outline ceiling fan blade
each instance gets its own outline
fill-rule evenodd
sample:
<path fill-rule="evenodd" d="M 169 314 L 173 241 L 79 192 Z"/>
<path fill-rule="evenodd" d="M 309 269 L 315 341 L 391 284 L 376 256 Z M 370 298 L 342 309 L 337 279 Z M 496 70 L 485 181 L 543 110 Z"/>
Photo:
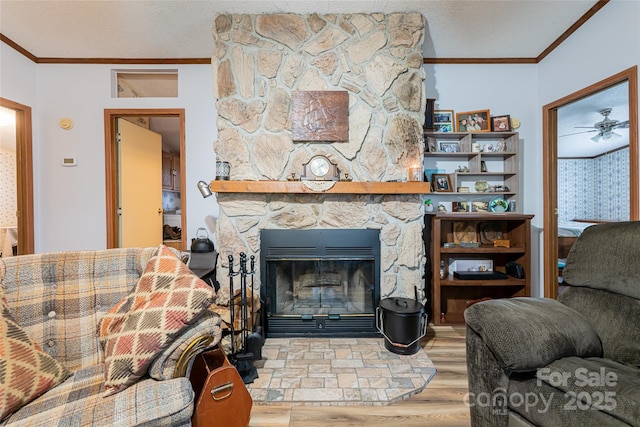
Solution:
<path fill-rule="evenodd" d="M 558 136 L 560 137 L 563 137 L 577 135 L 587 133 L 595 132 L 598 130 L 593 129 L 592 130 L 586 131 L 584 131 L 573 133 L 562 135 Z"/>
<path fill-rule="evenodd" d="M 624 121 L 620 122 L 613 128 L 628 128 L 629 126 L 629 120 Z"/>

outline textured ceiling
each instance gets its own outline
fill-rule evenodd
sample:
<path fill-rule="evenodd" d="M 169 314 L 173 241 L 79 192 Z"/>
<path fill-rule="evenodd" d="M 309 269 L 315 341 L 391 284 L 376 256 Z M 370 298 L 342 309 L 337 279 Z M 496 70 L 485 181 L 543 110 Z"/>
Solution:
<path fill-rule="evenodd" d="M 307 14 L 399 12 L 418 11 L 425 16 L 427 25 L 423 53 L 426 58 L 536 58 L 596 4 L 596 0 L 318 0 L 257 1 L 135 0 L 86 0 L 82 1 L 34 0 L 0 0 L 0 33 L 36 57 L 75 59 L 99 58 L 150 59 L 209 58 L 213 52 L 211 25 L 215 16 L 224 13 L 286 13 Z M 575 126 L 590 126 L 603 118 L 598 111 L 607 107 L 613 108 L 611 119 L 628 120 L 627 96 L 613 90 L 561 109 L 559 135 L 576 132 Z M 593 132 L 559 138 L 559 156 L 591 156 L 602 151 L 605 144 L 594 144 L 589 140 Z M 628 140 L 628 129 L 617 129 L 624 139 Z M 165 123 L 156 123 L 162 133 L 167 131 Z"/>
<path fill-rule="evenodd" d="M 558 109 L 558 157 L 593 157 L 629 144 L 629 128 L 623 128 L 613 129 L 614 137 L 608 140 L 602 140 L 595 142 L 590 139 L 598 133 L 593 128 L 594 123 L 602 121 L 603 117 L 600 112 L 603 108 L 611 108 L 609 119 L 621 121 L 629 121 L 628 83 L 624 82 L 562 107 Z"/>
<path fill-rule="evenodd" d="M 213 48 L 211 28 L 213 18 L 219 13 L 322 13 L 362 13 L 419 11 L 427 20 L 424 55 L 429 58 L 536 58 L 598 1 L 592 0 L 492 0 L 369 0 L 205 1 L 179 0 L 168 1 L 150 0 L 138 1 L 96 0 L 74 1 L 0 0 L 0 33 L 38 58 L 210 58 Z"/>

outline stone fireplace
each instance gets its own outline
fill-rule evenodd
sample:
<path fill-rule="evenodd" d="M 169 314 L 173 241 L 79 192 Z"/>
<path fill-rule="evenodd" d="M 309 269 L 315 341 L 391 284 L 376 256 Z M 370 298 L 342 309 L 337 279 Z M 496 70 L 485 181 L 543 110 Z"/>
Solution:
<path fill-rule="evenodd" d="M 409 167 L 422 164 L 424 149 L 422 134 L 425 104 L 424 77 L 421 51 L 424 35 L 424 19 L 420 13 L 395 13 L 391 14 L 217 15 L 213 28 L 215 47 L 212 60 L 217 113 L 218 140 L 213 143 L 217 159 L 230 162 L 232 181 L 286 181 L 294 174 L 299 177 L 303 166 L 314 155 L 324 155 L 355 182 L 407 181 Z M 423 296 L 425 255 L 422 239 L 423 217 L 422 196 L 418 194 L 332 194 L 319 191 L 300 194 L 235 192 L 216 194 L 221 211 L 215 225 L 219 253 L 218 279 L 225 287 L 228 255 L 243 252 L 260 258 L 262 230 L 366 229 L 379 231 L 380 253 L 379 270 L 374 272 L 379 279 L 380 297 L 396 296 L 414 298 L 416 287 Z M 293 91 L 347 91 L 349 99 L 348 142 L 292 142 L 291 95 Z M 261 280 L 255 280 L 256 293 L 261 291 Z"/>
<path fill-rule="evenodd" d="M 298 336 L 303 335 L 326 336 L 371 336 L 377 333 L 374 315 L 380 299 L 380 249 L 379 230 L 369 229 L 347 229 L 277 230 L 261 230 L 261 248 L 260 252 L 261 282 L 260 294 L 266 311 L 266 331 L 268 336 Z"/>

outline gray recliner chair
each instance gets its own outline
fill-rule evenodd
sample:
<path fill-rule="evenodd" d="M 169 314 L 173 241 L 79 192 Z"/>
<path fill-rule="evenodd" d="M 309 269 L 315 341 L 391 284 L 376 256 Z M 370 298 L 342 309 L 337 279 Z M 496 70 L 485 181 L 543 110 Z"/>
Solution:
<path fill-rule="evenodd" d="M 567 286 L 558 299 L 516 298 L 484 301 L 474 305 L 465 310 L 469 391 L 468 401 L 473 426 L 640 426 L 640 222 L 620 222 L 592 226 L 586 229 L 571 249 L 564 271 L 564 282 Z"/>

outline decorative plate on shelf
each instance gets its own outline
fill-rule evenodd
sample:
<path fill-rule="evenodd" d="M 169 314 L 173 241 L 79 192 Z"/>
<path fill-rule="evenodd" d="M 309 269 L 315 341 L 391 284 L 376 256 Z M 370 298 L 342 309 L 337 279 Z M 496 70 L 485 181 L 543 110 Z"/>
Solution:
<path fill-rule="evenodd" d="M 500 213 L 501 212 L 506 212 L 508 208 L 508 202 L 504 199 L 500 197 L 496 197 L 489 202 L 489 210 L 492 212 Z"/>
<path fill-rule="evenodd" d="M 492 221 L 490 222 L 485 222 L 479 223 L 480 242 L 483 244 L 493 245 L 495 240 L 503 239 L 504 235 L 503 229 L 505 228 L 503 223 L 500 221 Z"/>

